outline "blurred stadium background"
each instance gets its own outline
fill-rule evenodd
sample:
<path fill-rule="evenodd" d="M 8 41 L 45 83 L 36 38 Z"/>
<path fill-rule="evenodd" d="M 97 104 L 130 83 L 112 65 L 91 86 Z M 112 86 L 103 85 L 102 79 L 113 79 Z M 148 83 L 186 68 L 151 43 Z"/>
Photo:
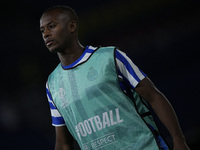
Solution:
<path fill-rule="evenodd" d="M 182 128 L 188 143 L 192 150 L 200 141 L 200 116 L 199 106 L 200 102 L 199 97 L 199 71 L 200 29 L 200 9 L 199 1 L 187 0 L 178 1 L 178 0 L 119 0 L 98 0 L 94 1 L 90 0 L 45 0 L 41 1 L 29 0 L 21 0 L 17 1 L 0 1 L 1 7 L 0 13 L 1 23 L 1 61 L 0 66 L 1 70 L 0 85 L 0 150 L 53 150 L 55 137 L 54 129 L 51 125 L 51 120 L 49 107 L 45 92 L 45 83 L 49 74 L 55 67 L 59 61 L 57 56 L 49 53 L 43 42 L 39 28 L 39 20 L 42 13 L 45 9 L 51 6 L 61 4 L 68 5 L 75 9 L 79 16 L 80 25 L 79 30 L 79 36 L 80 40 L 83 45 L 104 46 L 114 45 L 125 51 L 138 67 L 142 69 L 171 102 L 177 114 Z M 171 144 L 169 136 L 164 127 L 160 125 L 166 140 Z"/>

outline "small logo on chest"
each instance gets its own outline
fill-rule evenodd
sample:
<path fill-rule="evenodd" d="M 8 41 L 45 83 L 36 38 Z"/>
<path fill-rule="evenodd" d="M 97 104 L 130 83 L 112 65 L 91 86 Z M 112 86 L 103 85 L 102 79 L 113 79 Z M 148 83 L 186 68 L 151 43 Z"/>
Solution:
<path fill-rule="evenodd" d="M 60 88 L 58 94 L 61 99 L 64 99 L 65 94 L 65 90 L 62 88 Z"/>
<path fill-rule="evenodd" d="M 65 93 L 66 94 L 64 89 L 62 88 L 60 88 L 58 94 L 59 97 L 61 101 L 63 109 L 64 108 L 66 108 L 69 104 L 65 97 Z"/>

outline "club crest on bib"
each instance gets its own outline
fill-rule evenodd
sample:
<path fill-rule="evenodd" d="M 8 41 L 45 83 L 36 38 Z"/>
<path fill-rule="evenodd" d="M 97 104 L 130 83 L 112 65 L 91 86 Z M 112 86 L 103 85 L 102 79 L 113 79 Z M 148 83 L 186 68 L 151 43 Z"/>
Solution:
<path fill-rule="evenodd" d="M 94 81 L 98 76 L 98 74 L 97 69 L 96 71 L 94 67 L 90 67 L 87 75 L 87 79 L 90 81 Z"/>

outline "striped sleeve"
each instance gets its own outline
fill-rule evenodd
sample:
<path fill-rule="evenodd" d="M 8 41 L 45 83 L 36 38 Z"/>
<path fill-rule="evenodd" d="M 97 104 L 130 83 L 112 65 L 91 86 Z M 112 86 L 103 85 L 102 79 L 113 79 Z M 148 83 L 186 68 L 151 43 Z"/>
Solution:
<path fill-rule="evenodd" d="M 48 86 L 48 83 L 46 83 L 46 92 L 50 108 L 51 115 L 52 119 L 52 125 L 55 126 L 64 126 L 65 124 L 65 122 L 63 118 L 55 106 L 52 99 Z"/>
<path fill-rule="evenodd" d="M 133 89 L 136 87 L 139 82 L 147 76 L 146 74 L 139 69 L 125 53 L 119 50 L 117 50 L 115 51 L 116 63 L 119 75 L 120 76 L 129 84 L 130 84 Z"/>

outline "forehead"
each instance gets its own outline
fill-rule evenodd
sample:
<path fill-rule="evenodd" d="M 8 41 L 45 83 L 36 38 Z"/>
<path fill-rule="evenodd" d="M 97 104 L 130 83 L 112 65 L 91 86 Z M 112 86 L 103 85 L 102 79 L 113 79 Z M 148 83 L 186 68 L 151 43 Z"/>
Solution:
<path fill-rule="evenodd" d="M 40 26 L 44 26 L 49 23 L 52 22 L 63 22 L 63 18 L 64 19 L 66 20 L 68 16 L 67 15 L 67 14 L 62 12 L 58 10 L 51 10 L 53 11 L 45 12 L 40 19 Z"/>

